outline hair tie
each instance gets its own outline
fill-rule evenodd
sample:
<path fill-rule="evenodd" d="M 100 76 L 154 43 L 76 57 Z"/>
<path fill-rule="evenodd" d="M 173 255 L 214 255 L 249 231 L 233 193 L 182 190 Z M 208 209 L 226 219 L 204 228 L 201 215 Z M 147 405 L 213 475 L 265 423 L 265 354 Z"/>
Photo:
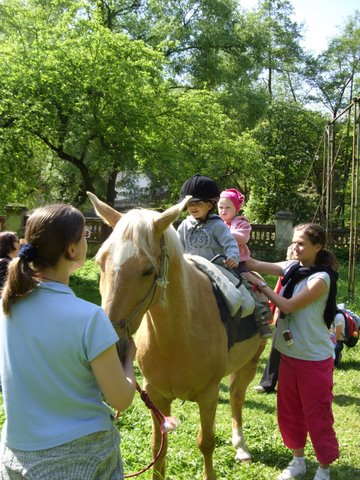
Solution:
<path fill-rule="evenodd" d="M 17 256 L 24 260 L 25 261 L 29 262 L 33 261 L 36 255 L 36 248 L 32 245 L 29 243 L 24 243 L 20 248 L 19 252 Z"/>

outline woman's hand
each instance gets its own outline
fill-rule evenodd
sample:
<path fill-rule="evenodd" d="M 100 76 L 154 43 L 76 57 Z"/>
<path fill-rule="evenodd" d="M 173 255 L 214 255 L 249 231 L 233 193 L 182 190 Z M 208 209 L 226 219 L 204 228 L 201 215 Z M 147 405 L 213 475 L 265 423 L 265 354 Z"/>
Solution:
<path fill-rule="evenodd" d="M 261 279 L 250 272 L 245 272 L 240 275 L 249 282 L 257 287 L 259 287 L 262 282 L 262 280 Z"/>

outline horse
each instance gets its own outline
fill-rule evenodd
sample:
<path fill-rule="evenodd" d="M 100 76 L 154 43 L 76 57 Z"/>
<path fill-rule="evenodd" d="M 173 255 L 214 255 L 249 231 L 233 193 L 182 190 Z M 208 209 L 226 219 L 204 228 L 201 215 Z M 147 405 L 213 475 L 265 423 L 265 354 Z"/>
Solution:
<path fill-rule="evenodd" d="M 135 333 L 136 359 L 143 376 L 143 387 L 154 405 L 166 416 L 171 415 L 171 404 L 174 399 L 196 402 L 199 408 L 200 422 L 197 444 L 203 456 L 205 480 L 216 480 L 217 476 L 213 464 L 213 455 L 215 447 L 215 417 L 221 380 L 228 375 L 232 421 L 232 443 L 236 451 L 236 461 L 249 461 L 251 457 L 246 445 L 242 425 L 242 413 L 247 387 L 254 378 L 260 356 L 267 340 L 261 340 L 258 333 L 243 341 L 236 343 L 229 349 L 227 336 L 209 278 L 184 256 L 183 249 L 172 224 L 180 215 L 190 197 L 162 212 L 145 209 L 134 209 L 122 214 L 100 200 L 93 193 L 87 192 L 98 216 L 114 229 L 102 245 L 95 257 L 101 270 L 100 289 L 102 304 L 120 338 L 119 347 L 124 352 L 129 337 Z M 165 479 L 166 438 L 164 447 L 153 468 L 152 479 L 157 480 Z M 154 455 L 158 452 L 161 440 L 160 424 L 153 415 L 152 451 Z"/>

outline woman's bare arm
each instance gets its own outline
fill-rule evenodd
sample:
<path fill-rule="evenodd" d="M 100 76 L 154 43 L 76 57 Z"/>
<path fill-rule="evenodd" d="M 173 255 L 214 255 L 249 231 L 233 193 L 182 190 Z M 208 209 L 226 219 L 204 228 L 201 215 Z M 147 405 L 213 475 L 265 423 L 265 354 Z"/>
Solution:
<path fill-rule="evenodd" d="M 105 398 L 113 408 L 120 412 L 126 410 L 131 404 L 134 396 L 136 384 L 133 362 L 136 350 L 133 341 L 131 340 L 125 357 L 124 364 L 120 362 L 115 344 L 103 352 L 91 362 L 92 369 Z"/>
<path fill-rule="evenodd" d="M 261 261 L 251 258 L 245 262 L 247 266 L 250 271 L 253 270 L 259 273 L 261 273 L 279 276 L 283 275 L 283 266 L 284 262 L 280 262 L 276 263 Z"/>
<path fill-rule="evenodd" d="M 313 279 L 308 282 L 305 288 L 288 299 L 276 293 L 268 286 L 261 288 L 261 281 L 254 275 L 249 272 L 244 274 L 245 278 L 252 283 L 258 286 L 268 299 L 272 301 L 283 313 L 288 314 L 306 306 L 321 297 L 327 291 L 327 285 L 324 279 L 318 278 Z"/>

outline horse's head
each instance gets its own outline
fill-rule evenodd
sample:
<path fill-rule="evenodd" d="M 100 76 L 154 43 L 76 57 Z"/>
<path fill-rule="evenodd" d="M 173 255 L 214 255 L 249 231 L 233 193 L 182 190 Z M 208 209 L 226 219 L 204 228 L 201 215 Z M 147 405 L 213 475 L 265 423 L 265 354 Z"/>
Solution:
<path fill-rule="evenodd" d="M 169 229 L 173 221 L 177 219 L 191 197 L 187 197 L 181 202 L 169 208 L 161 213 L 144 209 L 134 209 L 123 215 L 99 200 L 93 193 L 87 192 L 98 216 L 113 228 L 112 233 L 99 250 L 96 256 L 96 260 L 101 269 L 100 290 L 102 301 L 102 306 L 111 320 L 121 339 L 126 339 L 136 331 L 139 326 L 143 316 L 152 303 L 159 287 L 165 289 L 167 280 L 167 263 L 169 252 L 168 240 L 176 236 L 174 228 Z"/>

